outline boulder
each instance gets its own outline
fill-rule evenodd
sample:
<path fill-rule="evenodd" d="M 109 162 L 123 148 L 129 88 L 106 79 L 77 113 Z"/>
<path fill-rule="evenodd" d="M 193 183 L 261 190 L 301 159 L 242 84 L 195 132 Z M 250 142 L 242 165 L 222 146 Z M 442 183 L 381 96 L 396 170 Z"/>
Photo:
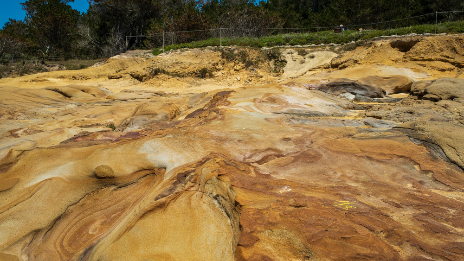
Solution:
<path fill-rule="evenodd" d="M 358 81 L 362 84 L 368 85 L 380 88 L 386 91 L 387 94 L 404 93 L 408 93 L 410 90 L 413 83 L 411 79 L 405 76 L 397 75 L 387 77 L 375 76 L 369 76 L 361 78 Z"/>
<path fill-rule="evenodd" d="M 381 88 L 373 86 L 367 85 L 352 81 L 344 81 L 340 82 L 333 82 L 325 84 L 321 84 L 317 89 L 323 92 L 334 95 L 338 96 L 344 93 L 350 93 L 356 96 L 362 96 L 372 98 L 380 98 L 384 97 L 384 92 Z"/>
<path fill-rule="evenodd" d="M 451 100 L 456 101 L 462 103 L 464 99 L 464 79 L 448 78 L 441 78 L 434 81 L 421 81 L 414 84 L 411 89 L 411 92 L 420 99 L 425 99 L 434 101 L 443 100 Z"/>

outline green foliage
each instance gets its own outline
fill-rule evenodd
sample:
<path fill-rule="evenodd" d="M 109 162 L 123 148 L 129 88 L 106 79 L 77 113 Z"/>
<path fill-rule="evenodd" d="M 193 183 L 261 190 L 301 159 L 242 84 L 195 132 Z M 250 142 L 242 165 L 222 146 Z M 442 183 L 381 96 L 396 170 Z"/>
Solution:
<path fill-rule="evenodd" d="M 46 1 L 38 0 L 28 0 L 24 3 L 22 3 L 24 9 L 27 13 L 28 30 L 30 34 L 32 46 L 36 51 L 42 55 L 47 55 L 53 52 L 53 55 L 62 54 L 67 54 L 71 53 L 73 49 L 74 41 L 77 40 L 77 25 L 80 15 L 78 11 L 72 9 L 67 0 L 50 0 Z"/>
<path fill-rule="evenodd" d="M 435 29 L 439 33 L 464 33 L 464 21 L 443 23 L 436 27 L 435 25 L 429 24 L 383 30 L 365 30 L 361 32 L 353 30 L 340 33 L 335 33 L 331 30 L 312 33 L 302 33 L 284 34 L 254 38 L 249 37 L 235 38 L 222 38 L 222 46 L 243 46 L 259 48 L 266 47 L 273 47 L 285 45 L 309 45 L 332 44 L 347 44 L 344 48 L 346 50 L 352 49 L 365 43 L 361 40 L 371 39 L 383 36 L 414 34 L 435 33 Z M 200 48 L 210 46 L 219 46 L 219 39 L 212 38 L 207 40 L 191 42 L 187 44 L 171 45 L 165 48 L 166 51 L 184 48 Z M 238 59 L 236 54 L 225 49 L 218 49 L 221 53 L 222 58 L 228 60 L 233 60 Z M 278 50 L 278 48 L 273 48 L 267 54 L 270 58 L 275 60 Z M 240 58 L 241 62 L 245 63 L 246 59 Z M 301 53 L 305 49 L 301 49 Z"/>
<path fill-rule="evenodd" d="M 109 124 L 104 127 L 111 128 L 113 132 L 114 131 L 116 130 L 116 126 L 112 123 Z"/>
<path fill-rule="evenodd" d="M 279 48 L 272 48 L 267 51 L 267 56 L 269 60 L 280 60 L 281 58 L 281 53 Z"/>
<path fill-rule="evenodd" d="M 298 55 L 303 56 L 303 57 L 307 55 L 308 53 L 306 49 L 298 49 L 297 51 Z"/>
<path fill-rule="evenodd" d="M 201 78 L 212 77 L 212 74 L 210 70 L 206 68 L 203 68 L 199 70 L 198 76 Z"/>
<path fill-rule="evenodd" d="M 152 54 L 156 56 L 157 55 L 161 54 L 163 52 L 162 48 L 160 49 L 154 49 L 152 52 Z"/>
<path fill-rule="evenodd" d="M 69 3 L 75 0 L 23 0 L 22 6 L 27 15 L 24 21 L 10 20 L 0 32 L 0 61 L 7 59 L 12 62 L 30 57 L 40 58 L 44 61 L 53 57 L 63 57 L 71 60 L 77 57 L 89 59 L 112 56 L 132 48 L 147 48 L 154 49 L 154 56 L 166 51 L 187 48 L 199 48 L 209 46 L 246 46 L 259 48 L 291 45 L 350 44 L 344 48 L 355 48 L 351 42 L 387 35 L 418 33 L 464 33 L 464 22 L 455 22 L 441 23 L 435 27 L 435 14 L 427 15 L 436 11 L 455 10 L 464 10 L 464 3 L 460 0 L 438 0 L 434 1 L 400 0 L 379 1 L 363 0 L 356 1 L 342 0 L 287 0 L 263 1 L 233 0 L 194 0 L 190 1 L 166 0 L 89 0 L 90 4 L 89 10 L 84 14 L 72 9 Z M 221 35 L 249 36 L 235 38 L 219 37 L 219 33 L 211 33 L 211 28 L 232 28 L 235 32 Z M 450 14 L 438 16 L 439 22 L 463 19 L 462 14 Z M 336 34 L 329 28 L 340 24 L 349 25 L 350 31 Z M 306 28 L 305 33 L 284 33 L 282 29 L 274 28 Z M 239 59 L 247 66 L 253 66 L 253 59 Z M 173 44 L 162 50 L 158 49 L 168 42 Z M 155 37 L 125 37 L 136 35 L 157 36 Z M 419 15 L 420 17 L 408 19 L 403 18 Z M 358 31 L 359 26 L 365 29 L 362 33 Z M 166 40 L 158 36 L 165 34 Z M 320 31 L 324 27 L 326 31 Z"/>
<path fill-rule="evenodd" d="M 227 61 L 233 61 L 237 59 L 237 56 L 232 49 L 229 49 L 219 48 L 215 50 L 219 50 L 221 53 L 221 58 L 226 60 Z"/>
<path fill-rule="evenodd" d="M 267 50 L 265 54 L 270 62 L 273 63 L 274 67 L 274 71 L 275 73 L 279 73 L 282 72 L 283 69 L 287 63 L 287 61 L 282 58 L 280 49 L 278 48 L 274 48 Z"/>
<path fill-rule="evenodd" d="M 152 77 L 156 76 L 160 74 L 167 74 L 167 71 L 162 68 L 157 67 L 155 68 L 151 68 L 150 70 L 150 74 Z"/>

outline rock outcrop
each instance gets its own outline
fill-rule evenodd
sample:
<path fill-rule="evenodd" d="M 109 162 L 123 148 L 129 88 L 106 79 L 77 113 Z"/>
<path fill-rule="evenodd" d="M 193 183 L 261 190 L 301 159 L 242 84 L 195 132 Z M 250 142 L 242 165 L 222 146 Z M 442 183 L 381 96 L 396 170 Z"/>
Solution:
<path fill-rule="evenodd" d="M 365 69 L 329 72 L 322 68 L 317 73 L 278 83 L 220 86 L 211 84 L 214 79 L 177 79 L 158 76 L 141 82 L 130 77 L 128 73 L 158 60 L 148 60 L 139 68 L 125 68 L 120 79 L 104 77 L 104 82 L 76 80 L 61 86 L 34 84 L 9 87 L 5 83 L 0 89 L 0 260 L 378 260 L 464 260 L 464 193 L 464 135 L 464 110 L 462 102 L 462 81 L 452 78 L 427 79 L 420 81 L 398 74 L 404 70 L 387 68 L 389 75 L 378 73 L 365 77 Z M 389 46 L 397 52 L 410 52 L 416 47 L 398 43 Z M 164 54 L 165 64 L 169 58 L 199 54 L 199 49 L 185 54 Z M 384 92 L 406 91 L 412 80 L 411 94 L 385 96 Z M 231 78 L 226 83 L 235 82 L 236 73 L 231 66 Z M 207 54 L 216 59 L 220 57 L 208 49 Z M 57 72 L 40 76 L 51 79 Z M 127 61 L 121 56 L 121 68 Z M 165 87 L 175 81 L 180 85 Z M 204 66 L 199 61 L 195 68 Z"/>
<path fill-rule="evenodd" d="M 395 76 L 387 77 L 373 76 L 369 76 L 361 78 L 358 81 L 363 84 L 373 86 L 385 90 L 386 94 L 409 93 L 410 90 L 413 83 L 412 80 L 405 76 L 397 75 Z"/>

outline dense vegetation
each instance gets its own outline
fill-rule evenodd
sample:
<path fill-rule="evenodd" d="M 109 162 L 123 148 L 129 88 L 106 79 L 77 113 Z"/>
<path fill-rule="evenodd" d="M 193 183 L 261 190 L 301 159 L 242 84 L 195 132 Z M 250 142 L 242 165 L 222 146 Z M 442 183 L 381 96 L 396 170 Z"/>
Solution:
<path fill-rule="evenodd" d="M 353 30 L 345 31 L 341 33 L 334 33 L 333 30 L 305 33 L 296 33 L 280 34 L 268 36 L 256 37 L 222 38 L 211 38 L 204 40 L 178 44 L 169 45 L 164 48 L 164 51 L 168 51 L 185 48 L 198 48 L 210 46 L 245 46 L 262 48 L 263 47 L 270 47 L 286 45 L 294 46 L 299 45 L 341 44 L 345 44 L 350 43 L 344 49 L 363 44 L 363 40 L 373 39 L 377 37 L 414 34 L 447 33 L 464 33 L 464 21 L 457 22 L 448 22 L 442 23 L 437 26 L 435 24 L 421 25 L 379 30 L 362 30 L 364 31 Z M 162 48 L 156 48 L 152 53 L 156 55 L 162 52 Z"/>
<path fill-rule="evenodd" d="M 57 57 L 66 59 L 108 57 L 118 53 L 132 46 L 152 48 L 161 46 L 154 38 L 126 38 L 126 36 L 143 35 L 159 35 L 163 32 L 203 30 L 218 28 L 231 28 L 246 31 L 248 36 L 254 38 L 224 39 L 224 45 L 244 41 L 253 46 L 269 46 L 283 44 L 303 44 L 337 42 L 345 42 L 369 37 L 369 34 L 345 33 L 334 38 L 327 30 L 335 25 L 351 25 L 357 29 L 358 25 L 369 24 L 377 25 L 375 29 L 403 28 L 407 31 L 413 31 L 408 25 L 422 23 L 435 23 L 435 16 L 425 16 L 410 20 L 397 21 L 394 25 L 383 22 L 440 11 L 464 10 L 464 2 L 460 0 L 360 0 L 356 1 L 342 0 L 270 0 L 262 2 L 242 0 L 90 0 L 90 9 L 85 13 L 80 13 L 70 7 L 69 3 L 75 0 L 26 0 L 22 5 L 27 14 L 24 20 L 11 20 L 6 23 L 0 33 L 0 62 L 5 63 L 34 58 L 43 61 Z M 267 28 L 305 28 L 309 31 L 321 31 L 310 34 L 269 36 L 280 31 L 266 31 Z M 212 36 L 186 36 L 177 42 L 191 42 L 195 40 L 204 40 Z M 220 45 L 206 42 L 191 43 L 191 45 Z M 167 48 L 187 47 L 190 45 L 175 45 Z M 210 42 L 219 41 L 213 37 Z"/>

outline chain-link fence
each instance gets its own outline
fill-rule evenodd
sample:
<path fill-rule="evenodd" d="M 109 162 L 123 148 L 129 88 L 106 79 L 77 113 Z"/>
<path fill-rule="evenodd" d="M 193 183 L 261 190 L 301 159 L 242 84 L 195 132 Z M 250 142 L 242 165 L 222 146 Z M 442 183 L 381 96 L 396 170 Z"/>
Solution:
<path fill-rule="evenodd" d="M 434 24 L 438 26 L 441 23 L 449 22 L 460 21 L 464 19 L 464 11 L 448 11 L 446 12 L 437 12 L 420 15 L 416 16 L 397 19 L 392 20 L 388 21 L 381 21 L 373 23 L 356 24 L 348 25 L 349 27 L 354 28 L 362 28 L 374 30 L 382 30 L 394 28 L 408 27 L 410 26 L 430 24 Z"/>
<path fill-rule="evenodd" d="M 152 35 L 126 36 L 126 49 L 144 47 L 165 49 L 163 48 L 170 45 L 176 45 L 210 39 L 216 39 L 215 45 L 222 45 L 224 39 L 229 38 L 251 37 L 256 38 L 266 36 L 291 34 L 302 33 L 309 33 L 332 30 L 338 25 L 333 26 L 300 28 L 219 28 L 204 30 L 165 32 Z M 358 30 L 361 28 L 364 30 L 385 30 L 398 28 L 402 28 L 420 25 L 435 25 L 433 30 L 428 29 L 424 29 L 424 33 L 435 33 L 440 32 L 439 28 L 441 23 L 459 21 L 464 20 L 464 11 L 449 11 L 445 12 L 437 12 L 386 21 L 358 24 L 350 24 L 342 26 L 351 30 Z"/>

